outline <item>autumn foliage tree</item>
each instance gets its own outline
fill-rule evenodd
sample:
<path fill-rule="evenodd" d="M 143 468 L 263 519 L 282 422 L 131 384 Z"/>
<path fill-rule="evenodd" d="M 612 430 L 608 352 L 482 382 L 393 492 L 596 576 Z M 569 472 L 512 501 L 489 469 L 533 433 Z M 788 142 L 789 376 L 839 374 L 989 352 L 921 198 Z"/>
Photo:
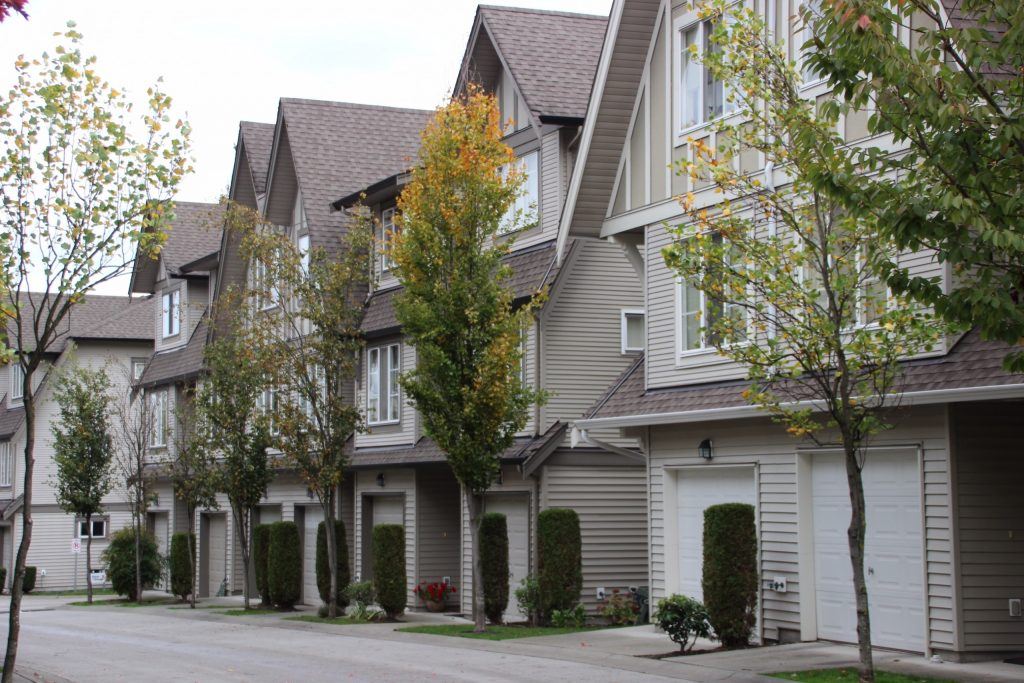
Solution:
<path fill-rule="evenodd" d="M 25 9 L 28 0 L 0 0 L 0 24 L 14 13 L 20 14 L 23 18 L 27 19 L 28 15 Z"/>
<path fill-rule="evenodd" d="M 672 230 L 675 240 L 663 253 L 667 264 L 681 278 L 687 311 L 684 341 L 709 345 L 746 368 L 752 386 L 744 393 L 749 402 L 761 406 L 794 436 L 842 449 L 851 505 L 848 541 L 853 577 L 862 681 L 873 681 L 869 606 L 864 567 L 866 524 L 862 470 L 870 456 L 867 447 L 872 437 L 890 428 L 891 412 L 900 402 L 903 372 L 900 362 L 912 354 L 930 350 L 944 331 L 928 310 L 901 294 L 888 292 L 878 274 L 895 261 L 898 253 L 873 215 L 844 212 L 841 200 L 815 183 L 823 174 L 850 175 L 861 170 L 844 155 L 826 153 L 842 146 L 836 108 L 821 107 L 801 94 L 801 73 L 755 10 L 731 5 L 727 0 L 714 0 L 700 7 L 701 14 L 718 25 L 710 37 L 716 49 L 695 55 L 728 90 L 737 111 L 734 118 L 720 119 L 712 127 L 719 146 L 692 139 L 695 160 L 678 169 L 693 181 L 704 179 L 715 190 L 681 197 L 686 221 Z M 766 162 L 764 173 L 749 173 L 739 161 L 746 151 L 758 152 Z M 708 303 L 700 307 L 701 293 Z"/>
<path fill-rule="evenodd" d="M 417 367 L 401 378 L 402 386 L 423 420 L 424 432 L 438 443 L 462 488 L 469 514 L 472 557 L 474 628 L 482 632 L 485 620 L 480 555 L 480 528 L 484 494 L 499 476 L 500 454 L 513 443 L 514 434 L 525 426 L 530 405 L 544 399 L 543 394 L 524 384 L 520 379 L 521 337 L 539 303 L 539 297 L 517 309 L 508 282 L 510 270 L 502 260 L 511 243 L 497 237 L 504 215 L 522 189 L 523 177 L 515 168 L 513 152 L 502 141 L 502 126 L 496 100 L 475 86 L 440 109 L 424 131 L 418 163 L 398 202 L 398 229 L 385 244 L 404 289 L 396 298 L 396 314 L 407 340 L 416 348 Z"/>

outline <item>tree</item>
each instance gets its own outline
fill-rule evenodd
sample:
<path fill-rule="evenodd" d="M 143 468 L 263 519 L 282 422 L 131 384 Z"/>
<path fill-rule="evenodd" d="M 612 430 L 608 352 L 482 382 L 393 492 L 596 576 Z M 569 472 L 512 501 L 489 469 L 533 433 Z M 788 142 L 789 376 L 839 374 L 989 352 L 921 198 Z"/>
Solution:
<path fill-rule="evenodd" d="M 419 162 L 399 200 L 399 229 L 386 245 L 404 289 L 396 298 L 396 315 L 407 339 L 417 350 L 417 367 L 401 378 L 401 385 L 421 415 L 425 432 L 446 454 L 447 460 L 463 489 L 470 520 L 475 630 L 485 630 L 479 535 L 484 495 L 501 471 L 499 457 L 526 423 L 530 404 L 543 401 L 545 395 L 523 384 L 520 378 L 521 337 L 540 301 L 540 295 L 516 310 L 508 283 L 510 269 L 501 261 L 511 242 L 497 238 L 502 218 L 521 190 L 523 176 L 515 169 L 513 152 L 502 142 L 500 115 L 494 98 L 473 87 L 441 108 L 423 133 Z"/>
<path fill-rule="evenodd" d="M 252 513 L 266 493 L 273 474 L 267 451 L 272 443 L 273 415 L 276 401 L 273 383 L 274 369 L 264 312 L 249 304 L 244 294 L 232 287 L 221 295 L 212 319 L 217 335 L 206 345 L 204 355 L 206 372 L 197 394 L 196 408 L 201 423 L 205 425 L 206 447 L 219 458 L 218 490 L 227 495 L 243 560 L 244 609 L 250 609 L 250 581 Z M 233 219 L 229 212 L 228 221 L 229 229 Z"/>
<path fill-rule="evenodd" d="M 362 339 L 360 327 L 369 279 L 368 261 L 372 244 L 373 224 L 361 213 L 350 222 L 338 256 L 332 259 L 322 247 L 303 251 L 287 236 L 261 222 L 255 212 L 235 204 L 228 211 L 238 215 L 235 225 L 244 230 L 241 250 L 249 262 L 258 262 L 268 277 L 263 282 L 274 283 L 269 291 L 250 290 L 250 296 L 266 300 L 277 295 L 282 301 L 267 321 L 275 336 L 270 357 L 276 360 L 275 373 L 279 399 L 275 416 L 276 436 L 273 443 L 281 452 L 284 462 L 295 470 L 319 502 L 326 522 L 326 536 L 331 582 L 327 607 L 329 618 L 337 617 L 338 592 L 345 587 L 337 585 L 337 495 L 348 460 L 344 445 L 355 432 L 363 428 L 362 414 L 345 391 L 357 380 Z"/>
<path fill-rule="evenodd" d="M 110 383 L 105 371 L 73 367 L 60 375 L 55 392 L 55 397 L 60 413 L 59 420 L 52 425 L 54 440 L 54 461 L 57 467 L 56 500 L 65 512 L 76 516 L 76 527 L 84 517 L 86 530 L 86 552 L 87 602 L 93 602 L 93 589 L 91 573 L 92 517 L 103 511 L 103 499 L 112 489 L 111 464 L 114 446 L 109 423 Z"/>
<path fill-rule="evenodd" d="M 194 408 L 195 392 L 194 388 L 186 392 L 185 400 L 175 405 L 175 421 L 176 429 L 172 435 L 175 456 L 165 465 L 169 468 L 171 482 L 175 497 L 183 503 L 186 511 L 189 537 L 194 540 L 188 546 L 191 569 L 190 608 L 195 608 L 197 591 L 196 550 L 194 541 L 196 534 L 195 523 L 198 509 L 218 509 L 217 492 L 220 471 L 217 463 L 209 448 L 208 427 L 198 423 L 200 416 Z"/>
<path fill-rule="evenodd" d="M 955 277 L 948 283 L 914 274 L 890 262 L 884 272 L 889 286 L 924 303 L 957 327 L 978 327 L 983 336 L 1019 347 L 1024 334 L 1024 209 L 1019 200 L 1024 188 L 1024 81 L 1019 77 L 1024 64 L 1024 36 L 1016 28 L 1024 24 L 1024 5 L 1017 0 L 963 0 L 949 13 L 938 0 L 912 0 L 894 3 L 881 0 L 864 0 L 854 4 L 827 1 L 818 12 L 805 11 L 802 16 L 814 35 L 805 47 L 810 67 L 827 79 L 837 98 L 829 106 L 832 112 L 871 111 L 868 130 L 879 137 L 850 147 L 828 150 L 847 159 L 835 172 L 827 168 L 813 180 L 817 189 L 827 188 L 847 213 L 869 217 L 902 250 L 932 250 L 951 267 Z M 1024 371 L 1024 352 L 1018 348 L 1005 359 L 1008 371 Z M 846 166 L 862 167 L 863 173 L 845 174 Z"/>
<path fill-rule="evenodd" d="M 872 216 L 846 213 L 836 197 L 813 184 L 818 175 L 858 172 L 843 155 L 822 153 L 842 146 L 834 108 L 820 108 L 801 96 L 799 72 L 753 9 L 728 9 L 725 0 L 714 0 L 701 10 L 718 24 L 711 38 L 716 47 L 700 57 L 719 81 L 727 83 L 739 116 L 716 123 L 717 150 L 694 140 L 696 159 L 680 169 L 692 178 L 707 178 L 717 189 L 716 204 L 703 206 L 692 192 L 682 199 L 686 222 L 673 229 L 675 241 L 663 251 L 665 259 L 691 293 L 701 291 L 709 302 L 683 334 L 701 335 L 723 355 L 745 367 L 752 386 L 744 393 L 748 401 L 762 407 L 794 436 L 839 445 L 844 455 L 851 507 L 848 541 L 853 572 L 862 681 L 873 681 L 868 595 L 864 577 L 865 505 L 862 473 L 871 437 L 890 428 L 890 412 L 900 401 L 903 357 L 930 349 L 944 330 L 926 311 L 899 293 L 887 294 L 875 273 L 896 256 Z M 741 168 L 736 159 L 745 150 L 756 150 L 788 180 L 776 187 L 770 166 L 766 183 Z"/>
<path fill-rule="evenodd" d="M 133 558 L 135 562 L 135 588 L 132 595 L 142 605 L 143 595 L 145 554 L 141 546 L 143 542 L 146 517 L 152 496 L 153 472 L 147 468 L 147 455 L 154 432 L 158 429 L 157 406 L 140 392 L 130 389 L 121 392 L 112 403 L 113 430 L 118 446 L 114 460 L 115 471 L 130 511 L 135 547 Z M 122 366 L 123 387 L 128 389 L 134 381 L 130 366 Z"/>
<path fill-rule="evenodd" d="M 157 87 L 149 89 L 145 106 L 135 108 L 125 95 L 102 79 L 96 70 L 94 58 L 83 56 L 79 47 L 81 35 L 71 28 L 59 35 L 58 47 L 34 60 L 16 60 L 17 83 L 0 102 L 0 292 L 0 314 L 23 378 L 25 443 L 22 491 L 22 534 L 14 564 L 8 634 L 2 681 L 10 682 L 15 672 L 24 568 L 32 537 L 32 518 L 37 374 L 67 327 L 69 313 L 92 288 L 120 276 L 131 267 L 137 254 L 151 256 L 164 240 L 164 228 L 173 215 L 168 201 L 188 170 L 189 126 L 171 118 L 171 99 Z"/>
<path fill-rule="evenodd" d="M 27 0 L 0 0 L 0 24 L 13 13 L 19 13 L 23 18 L 28 19 L 28 15 L 24 8 L 27 3 Z"/>

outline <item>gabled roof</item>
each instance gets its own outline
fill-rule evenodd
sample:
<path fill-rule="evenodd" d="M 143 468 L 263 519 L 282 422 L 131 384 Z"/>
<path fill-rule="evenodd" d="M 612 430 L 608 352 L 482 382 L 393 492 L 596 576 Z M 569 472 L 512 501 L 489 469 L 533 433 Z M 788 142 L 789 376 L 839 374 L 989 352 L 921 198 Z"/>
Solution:
<path fill-rule="evenodd" d="M 13 437 L 21 425 L 24 419 L 24 406 L 11 407 L 9 404 L 9 396 L 5 395 L 0 403 L 0 441 L 6 441 Z"/>
<path fill-rule="evenodd" d="M 153 353 L 138 383 L 143 387 L 151 387 L 180 381 L 197 376 L 202 371 L 204 359 L 204 351 L 208 337 L 208 319 L 205 313 L 186 344 L 170 350 Z"/>
<path fill-rule="evenodd" d="M 130 291 L 138 293 L 152 293 L 158 276 L 159 264 L 163 264 L 164 269 L 172 278 L 181 275 L 182 267 L 217 252 L 220 248 L 223 225 L 224 207 L 220 204 L 177 201 L 173 204 L 173 219 L 167 227 L 167 238 L 159 253 L 153 258 L 137 257 L 133 270 Z"/>
<path fill-rule="evenodd" d="M 645 389 L 644 359 L 641 355 L 596 403 L 577 424 L 585 428 L 590 420 L 627 419 L 637 417 L 636 423 L 686 421 L 722 419 L 758 414 L 756 407 L 750 405 L 742 395 L 750 383 L 744 379 L 660 389 Z M 947 355 L 939 357 L 905 361 L 902 383 L 903 405 L 971 400 L 971 389 L 996 390 L 989 392 L 978 391 L 974 398 L 984 398 L 986 393 L 1024 396 L 1024 375 L 1007 373 L 1002 366 L 1003 359 L 1014 348 L 1001 342 L 983 341 L 978 331 L 972 331 L 960 339 Z M 685 414 L 690 414 L 695 420 L 689 420 Z"/>
<path fill-rule="evenodd" d="M 256 193 L 261 195 L 265 192 L 275 128 L 274 124 L 245 121 L 241 121 L 239 127 L 239 140 L 244 146 L 245 157 Z"/>
<path fill-rule="evenodd" d="M 267 185 L 268 203 L 273 201 L 274 187 L 282 163 L 292 163 L 305 208 L 313 245 L 325 248 L 329 253 L 338 247 L 344 229 L 344 215 L 331 210 L 332 201 L 409 167 L 418 150 L 421 133 L 432 111 L 302 99 L 281 98 L 278 122 Z M 291 159 L 282 159 L 284 150 Z"/>
<path fill-rule="evenodd" d="M 507 67 L 536 122 L 542 117 L 584 119 L 608 21 L 608 17 L 555 11 L 480 5 L 471 39 L 465 54 L 457 91 L 465 86 L 482 26 L 492 41 L 500 59 Z"/>
<path fill-rule="evenodd" d="M 154 300 L 147 298 L 134 300 L 127 297 L 99 295 L 87 295 L 82 301 L 74 305 L 65 317 L 58 334 L 47 352 L 59 355 L 65 348 L 69 339 L 96 340 L 151 341 L 154 337 Z M 34 339 L 32 328 L 33 318 L 44 316 L 48 308 L 52 308 L 54 301 L 44 301 L 42 293 L 30 293 L 22 296 L 22 323 L 25 345 L 24 350 L 30 350 Z M 10 343 L 15 344 L 17 340 L 12 330 Z"/>

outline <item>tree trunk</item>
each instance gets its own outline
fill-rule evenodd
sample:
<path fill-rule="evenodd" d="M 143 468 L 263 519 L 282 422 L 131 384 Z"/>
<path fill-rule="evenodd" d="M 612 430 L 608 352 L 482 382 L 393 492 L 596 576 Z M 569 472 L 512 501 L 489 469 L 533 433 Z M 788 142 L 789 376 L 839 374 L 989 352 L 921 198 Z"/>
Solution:
<path fill-rule="evenodd" d="M 338 593 L 337 578 L 337 541 L 333 497 L 323 503 L 326 544 L 328 556 L 328 566 L 330 575 L 329 582 L 329 591 L 327 609 L 328 618 L 334 620 L 337 616 L 337 597 Z"/>
<path fill-rule="evenodd" d="M 11 589 L 8 636 L 1 681 L 5 683 L 13 683 L 20 632 L 20 611 L 23 594 L 23 578 L 32 535 L 32 482 L 34 466 L 34 443 L 35 412 L 34 397 L 31 390 L 31 380 L 34 373 L 27 373 L 24 384 L 25 388 L 23 401 L 26 439 L 24 451 L 23 504 L 22 511 L 22 535 L 16 556 Z"/>
<path fill-rule="evenodd" d="M 195 537 L 195 510 L 190 510 L 187 527 L 188 531 L 188 546 L 190 559 L 191 579 L 191 587 L 189 599 L 191 609 L 195 609 L 196 605 L 197 580 L 196 551 L 194 539 Z"/>
<path fill-rule="evenodd" d="M 92 514 L 86 514 L 87 531 L 88 531 L 86 546 L 86 569 L 87 575 L 86 579 L 87 587 L 87 603 L 93 603 L 93 588 L 91 572 L 91 559 L 92 529 L 91 524 Z"/>
<path fill-rule="evenodd" d="M 142 532 L 141 509 L 139 506 L 138 496 L 135 502 L 136 508 L 134 516 L 135 538 L 135 580 L 136 600 L 140 606 L 143 602 L 142 587 L 141 564 L 141 538 Z"/>
<path fill-rule="evenodd" d="M 484 596 L 482 582 L 482 563 L 480 549 L 480 525 L 482 517 L 483 495 L 471 492 L 467 489 L 465 494 L 469 517 L 471 540 L 472 579 L 472 611 L 475 633 L 485 633 Z"/>
<path fill-rule="evenodd" d="M 244 610 L 250 610 L 249 579 L 250 558 L 249 549 L 249 521 L 251 518 L 251 510 L 243 510 L 233 505 L 234 514 L 239 540 L 239 545 L 242 553 L 243 569 L 243 592 Z"/>
<path fill-rule="evenodd" d="M 864 549 L 866 530 L 866 509 L 861 468 L 858 462 L 857 448 L 848 442 L 844 448 L 845 454 L 847 479 L 851 504 L 851 519 L 848 531 L 848 538 L 856 602 L 858 643 L 860 660 L 859 681 L 863 683 L 873 683 L 875 679 L 873 664 L 868 596 L 864 564 Z"/>

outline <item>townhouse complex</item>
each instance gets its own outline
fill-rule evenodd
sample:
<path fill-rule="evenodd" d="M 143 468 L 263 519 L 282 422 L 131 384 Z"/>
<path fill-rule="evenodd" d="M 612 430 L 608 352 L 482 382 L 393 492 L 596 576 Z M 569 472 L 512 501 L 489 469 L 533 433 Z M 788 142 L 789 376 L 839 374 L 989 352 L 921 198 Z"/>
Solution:
<path fill-rule="evenodd" d="M 456 96 L 475 82 L 498 98 L 508 143 L 527 179 L 517 207 L 529 215 L 528 228 L 504 233 L 516 303 L 546 289 L 549 294 L 524 335 L 523 379 L 550 394 L 501 458 L 501 478 L 485 497 L 485 508 L 507 517 L 511 588 L 537 569 L 536 515 L 548 508 L 573 508 L 580 516 L 583 549 L 583 604 L 594 614 L 604 591 L 648 590 L 652 603 L 675 592 L 701 598 L 703 511 L 714 503 L 749 502 L 756 510 L 761 582 L 756 635 L 761 642 L 856 641 L 856 619 L 846 532 L 850 514 L 842 453 L 794 438 L 744 399 L 745 369 L 719 355 L 704 332 L 709 304 L 665 265 L 661 252 L 684 217 L 676 196 L 690 192 L 703 207 L 722 201 L 712 184 L 672 172 L 673 162 L 691 158 L 699 141 L 715 147 L 712 121 L 728 115 L 715 82 L 687 57 L 711 27 L 681 0 L 614 0 L 609 17 L 479 6 L 453 90 Z M 1024 379 L 1001 369 L 1007 349 L 968 331 L 904 361 L 904 400 L 891 416 L 892 428 L 870 444 L 864 472 L 868 513 L 866 559 L 875 645 L 962 660 L 1024 650 L 1024 619 L 1007 611 L 1007 599 L 1024 597 L 1024 498 L 1016 490 L 1024 476 L 1013 420 L 1024 397 Z M 136 262 L 128 298 L 92 297 L 78 305 L 51 363 L 120 364 L 131 384 L 158 412 L 149 455 L 156 482 L 147 521 L 165 555 L 173 532 L 188 531 L 188 518 L 161 466 L 174 458 L 175 407 L 187 402 L 203 373 L 204 347 L 217 331 L 208 323 L 210 309 L 229 287 L 254 283 L 262 276 L 244 259 L 237 235 L 223 229 L 223 205 L 178 202 L 168 241 L 157 259 Z M 367 431 L 354 435 L 337 511 L 347 529 L 349 560 L 355 580 L 371 579 L 370 531 L 382 522 L 405 526 L 408 603 L 416 607 L 414 587 L 422 581 L 447 581 L 458 587 L 449 608 L 469 612 L 471 577 L 469 520 L 458 483 L 397 380 L 417 362 L 392 306 L 400 285 L 384 253 L 375 253 L 362 327 L 365 343 L 351 397 L 366 415 Z M 408 180 L 429 111 L 284 98 L 274 123 L 240 122 L 228 196 L 282 229 L 301 254 L 318 247 L 337 251 L 356 205 L 370 208 L 382 233 L 393 228 L 397 198 Z M 56 407 L 44 386 L 38 426 L 34 537 L 28 563 L 39 568 L 42 589 L 84 584 L 84 562 L 76 570 L 69 542 L 91 533 L 99 550 L 111 531 L 127 524 L 127 505 L 116 491 L 90 529 L 55 506 L 49 431 Z M 24 439 L 14 368 L 0 368 L 0 559 L 10 567 L 20 528 L 17 448 Z M 256 522 L 295 521 L 303 535 L 303 602 L 319 605 L 314 559 L 321 506 L 296 473 L 280 467 L 256 513 Z M 226 498 L 217 509 L 198 512 L 199 596 L 234 594 L 243 589 L 241 550 Z M 799 46 L 793 1 L 758 3 L 773 31 Z M 950 284 L 955 275 L 930 252 L 900 254 L 901 264 Z M 787 180 L 755 154 L 743 158 L 748 171 L 780 186 Z M 849 143 L 869 136 L 865 120 L 851 113 L 840 122 Z M 825 82 L 806 85 L 808 99 L 828 95 Z M 512 599 L 507 618 L 522 617 Z M 262 405 L 275 405 L 270 389 Z"/>

